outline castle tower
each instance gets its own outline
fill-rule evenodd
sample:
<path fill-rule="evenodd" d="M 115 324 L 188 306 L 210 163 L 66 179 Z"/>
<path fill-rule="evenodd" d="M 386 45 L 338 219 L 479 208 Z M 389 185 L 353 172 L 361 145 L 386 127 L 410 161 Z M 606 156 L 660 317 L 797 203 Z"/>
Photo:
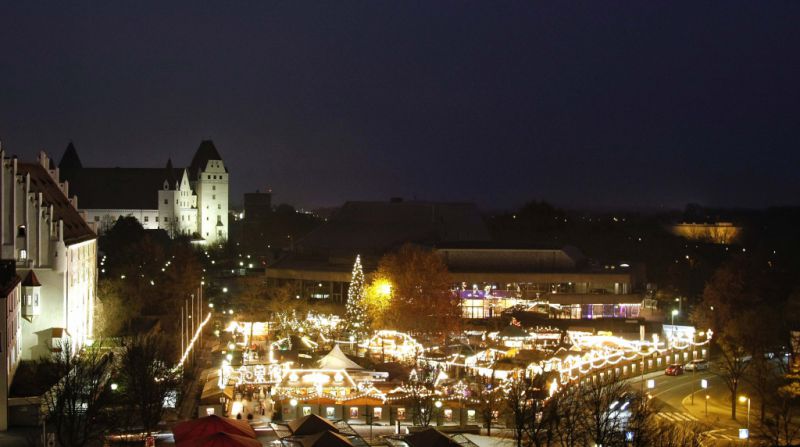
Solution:
<path fill-rule="evenodd" d="M 190 184 L 196 195 L 197 207 L 197 233 L 208 243 L 217 243 L 228 239 L 228 194 L 229 174 L 219 153 L 211 140 L 203 140 L 200 145 L 188 169 L 188 173 Z"/>

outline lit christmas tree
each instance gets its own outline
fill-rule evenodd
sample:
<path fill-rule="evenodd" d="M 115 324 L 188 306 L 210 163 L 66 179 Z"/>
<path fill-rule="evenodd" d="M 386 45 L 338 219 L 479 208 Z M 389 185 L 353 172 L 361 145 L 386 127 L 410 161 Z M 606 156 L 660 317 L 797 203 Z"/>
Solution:
<path fill-rule="evenodd" d="M 347 328 L 349 335 L 360 341 L 365 339 L 369 332 L 365 302 L 365 279 L 359 255 L 357 256 L 353 267 L 352 276 L 348 291 L 348 299 L 346 305 L 346 312 L 345 316 Z"/>

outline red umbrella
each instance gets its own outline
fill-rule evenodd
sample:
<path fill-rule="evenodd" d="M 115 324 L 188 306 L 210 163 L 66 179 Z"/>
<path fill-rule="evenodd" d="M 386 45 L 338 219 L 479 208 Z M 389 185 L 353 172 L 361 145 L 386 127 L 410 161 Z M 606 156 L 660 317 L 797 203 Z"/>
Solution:
<path fill-rule="evenodd" d="M 176 443 L 215 434 L 215 433 L 222 432 L 256 439 L 256 433 L 246 421 L 227 418 L 214 415 L 183 422 L 175 425 L 172 430 Z"/>
<path fill-rule="evenodd" d="M 176 447 L 263 447 L 261 442 L 255 439 L 248 437 L 231 434 L 229 433 L 219 432 L 214 434 L 182 441 L 183 442 L 177 442 Z"/>

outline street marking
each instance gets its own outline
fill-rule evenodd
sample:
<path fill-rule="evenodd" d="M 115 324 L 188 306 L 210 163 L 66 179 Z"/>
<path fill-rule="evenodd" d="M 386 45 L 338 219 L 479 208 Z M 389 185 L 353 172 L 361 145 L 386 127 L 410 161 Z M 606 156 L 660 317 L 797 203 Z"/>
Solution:
<path fill-rule="evenodd" d="M 697 422 L 699 419 L 692 415 L 687 413 L 669 412 L 664 412 L 662 413 L 657 413 L 656 416 L 662 418 L 669 420 L 673 422 Z"/>

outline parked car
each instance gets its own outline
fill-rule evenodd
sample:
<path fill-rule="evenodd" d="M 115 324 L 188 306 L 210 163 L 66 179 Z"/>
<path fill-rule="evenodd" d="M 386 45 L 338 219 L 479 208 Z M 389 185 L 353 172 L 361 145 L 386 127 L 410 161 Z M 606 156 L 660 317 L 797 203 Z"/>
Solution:
<path fill-rule="evenodd" d="M 700 359 L 687 363 L 684 367 L 684 371 L 694 371 L 709 370 L 709 362 L 704 359 Z"/>
<path fill-rule="evenodd" d="M 677 376 L 683 374 L 684 370 L 683 366 L 679 364 L 672 364 L 667 367 L 665 371 L 665 375 L 673 376 Z"/>

